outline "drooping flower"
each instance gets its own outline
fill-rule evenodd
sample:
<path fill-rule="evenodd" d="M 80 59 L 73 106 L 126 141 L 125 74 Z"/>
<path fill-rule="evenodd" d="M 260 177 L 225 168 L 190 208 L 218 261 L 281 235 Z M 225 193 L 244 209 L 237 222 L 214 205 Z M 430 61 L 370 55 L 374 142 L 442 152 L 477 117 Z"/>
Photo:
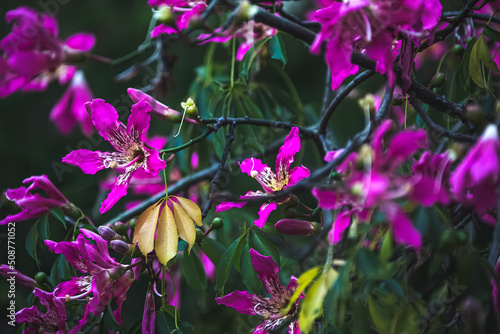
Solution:
<path fill-rule="evenodd" d="M 311 52 L 320 53 L 322 41 L 327 41 L 325 58 L 332 74 L 332 89 L 337 89 L 346 77 L 358 72 L 359 67 L 351 63 L 350 59 L 352 51 L 360 51 L 376 61 L 376 71 L 383 74 L 387 73 L 391 83 L 395 82 L 395 75 L 392 67 L 397 55 L 394 48 L 394 42 L 399 34 L 411 37 L 419 34 L 424 30 L 432 29 L 439 21 L 442 6 L 438 0 L 427 1 L 421 0 L 402 0 L 398 1 L 382 0 L 360 0 L 356 1 L 327 2 L 328 6 L 315 12 L 316 19 L 322 24 L 322 29 L 311 46 Z"/>
<path fill-rule="evenodd" d="M 7 279 L 12 279 L 13 277 L 16 283 L 16 284 L 20 285 L 32 291 L 35 287 L 35 281 L 34 279 L 29 277 L 12 267 L 7 265 L 2 264 L 1 266 L 0 264 L 0 275 Z"/>
<path fill-rule="evenodd" d="M 83 72 L 77 71 L 65 93 L 52 109 L 50 116 L 50 120 L 54 122 L 59 131 L 65 136 L 69 135 L 72 131 L 77 123 L 79 123 L 83 133 L 87 136 L 91 136 L 93 129 L 91 119 L 85 107 L 85 103 L 92 100 L 92 94 L 84 77 Z"/>
<path fill-rule="evenodd" d="M 85 174 L 94 174 L 98 171 L 107 168 L 119 168 L 125 171 L 116 178 L 113 188 L 101 205 L 100 212 L 103 213 L 107 211 L 122 197 L 126 195 L 130 180 L 135 172 L 140 169 L 155 177 L 166 165 L 164 161 L 160 159 L 158 151 L 149 148 L 144 145 L 144 137 L 149 127 L 151 106 L 143 99 L 132 106 L 131 113 L 126 126 L 118 120 L 118 114 L 115 108 L 101 99 L 95 99 L 84 104 L 91 115 L 92 121 L 99 134 L 113 146 L 119 152 L 110 152 L 92 151 L 85 149 L 76 150 L 71 152 L 63 158 L 63 162 L 80 167 Z"/>
<path fill-rule="evenodd" d="M 373 134 L 370 146 L 366 145 L 362 146 L 359 153 L 352 153 L 338 169 L 342 176 L 342 181 L 331 188 L 313 188 L 313 194 L 318 200 L 318 206 L 325 209 L 336 210 L 340 209 L 330 231 L 329 240 L 333 243 L 340 241 L 344 232 L 350 225 L 355 218 L 361 221 L 368 221 L 374 209 L 377 209 L 384 214 L 390 224 L 396 241 L 413 247 L 418 250 L 421 246 L 421 240 L 420 233 L 415 229 L 403 210 L 394 200 L 405 198 L 412 192 L 412 182 L 420 183 L 427 174 L 423 171 L 414 178 L 405 177 L 397 172 L 400 165 L 406 161 L 420 148 L 427 147 L 427 136 L 425 130 L 405 130 L 391 137 L 387 136 L 394 125 L 393 121 L 387 120 L 380 125 Z M 329 152 L 324 160 L 328 161 L 336 158 L 340 152 Z"/>
<path fill-rule="evenodd" d="M 27 327 L 23 330 L 22 334 L 49 333 L 63 334 L 67 333 L 66 329 L 66 311 L 64 301 L 63 299 L 55 298 L 52 293 L 46 292 L 40 289 L 36 288 L 34 294 L 39 300 L 41 305 L 46 309 L 43 313 L 35 304 L 29 308 L 24 308 L 16 313 L 16 322 L 20 324 L 26 323 Z M 81 326 L 77 326 L 69 333 L 77 333 Z"/>
<path fill-rule="evenodd" d="M 151 37 L 154 38 L 161 34 L 165 33 L 167 34 L 178 33 L 187 28 L 192 20 L 201 16 L 201 15 L 207 7 L 205 1 L 195 0 L 196 1 L 174 0 L 163 0 L 159 1 L 148 1 L 151 7 L 158 7 L 156 14 L 158 20 L 163 23 L 156 27 L 151 32 Z M 173 15 L 174 12 L 180 12 L 180 14 L 174 18 Z"/>
<path fill-rule="evenodd" d="M 483 217 L 495 212 L 498 205 L 498 194 L 497 190 L 500 184 L 500 142 L 497 127 L 491 123 L 486 128 L 481 136 L 453 172 L 450 178 L 450 183 L 452 192 L 457 200 L 463 204 L 473 206 L 479 215 Z M 489 222 L 490 218 L 485 220 Z"/>
<path fill-rule="evenodd" d="M 299 134 L 299 128 L 293 127 L 285 139 L 284 144 L 279 150 L 276 160 L 274 172 L 265 164 L 259 159 L 253 158 L 249 158 L 239 163 L 242 172 L 247 174 L 258 181 L 264 191 L 247 192 L 245 196 L 240 196 L 240 199 L 248 199 L 258 197 L 267 197 L 287 188 L 308 177 L 310 173 L 306 167 L 302 166 L 295 167 L 290 170 L 290 166 L 294 161 L 294 155 L 300 151 L 301 145 Z M 261 229 L 264 225 L 271 212 L 277 209 L 277 205 L 284 203 L 290 200 L 291 196 L 286 196 L 277 200 L 265 203 L 260 207 L 258 219 L 253 223 Z M 241 208 L 247 203 L 243 202 L 221 202 L 216 209 L 217 212 L 224 211 L 236 207 Z"/>
<path fill-rule="evenodd" d="M 76 299 L 87 296 L 92 295 L 85 307 L 85 314 L 78 324 L 83 326 L 91 314 L 98 316 L 103 312 L 105 307 L 112 298 L 116 298 L 117 308 L 113 313 L 118 323 L 122 324 L 121 310 L 123 302 L 126 300 L 126 294 L 134 279 L 133 271 L 126 268 L 109 255 L 108 242 L 98 235 L 85 229 L 81 229 L 81 234 L 78 236 L 76 241 L 70 242 L 65 241 L 57 242 L 46 240 L 45 243 L 50 250 L 57 254 L 63 254 L 68 262 L 72 265 L 79 271 L 88 275 L 73 277 L 70 281 L 66 281 L 59 284 L 54 291 L 54 296 L 62 300 L 67 299 Z M 95 244 L 90 243 L 91 239 Z"/>
<path fill-rule="evenodd" d="M 271 297 L 264 297 L 254 294 L 250 294 L 246 291 L 235 291 L 222 297 L 216 298 L 217 303 L 225 305 L 234 308 L 238 313 L 253 315 L 260 315 L 264 317 L 264 322 L 254 329 L 254 334 L 265 334 L 269 333 L 284 322 L 294 317 L 298 310 L 299 298 L 286 314 L 281 313 L 287 306 L 298 285 L 296 277 L 292 276 L 290 282 L 287 287 L 283 286 L 280 281 L 278 275 L 279 269 L 270 256 L 263 256 L 258 253 L 254 249 L 250 249 L 250 254 L 254 268 L 266 291 Z M 296 334 L 300 333 L 297 319 L 290 323 L 288 333 L 292 334 Z"/>
<path fill-rule="evenodd" d="M 17 91 L 44 90 L 51 81 L 58 80 L 63 84 L 69 81 L 75 72 L 75 66 L 65 64 L 68 58 L 78 58 L 81 53 L 89 51 L 95 43 L 95 37 L 88 33 L 77 33 L 71 36 L 65 41 L 61 41 L 57 36 L 57 23 L 53 17 L 47 14 L 40 14 L 28 7 L 20 7 L 7 12 L 5 17 L 7 22 L 13 24 L 12 31 L 0 41 L 0 49 L 3 53 L 0 63 L 0 97 L 4 97 Z"/>
<path fill-rule="evenodd" d="M 209 42 L 225 43 L 233 38 L 239 38 L 243 40 L 238 47 L 236 54 L 236 59 L 241 62 L 248 50 L 258 41 L 276 34 L 276 29 L 260 23 L 250 20 L 235 30 L 231 30 L 231 29 L 223 31 L 219 28 L 214 30 L 215 37 L 213 34 L 200 34 L 198 39 L 203 41 L 199 43 L 202 44 Z"/>
<path fill-rule="evenodd" d="M 8 216 L 0 222 L 0 225 L 6 224 L 12 222 L 16 222 L 40 217 L 48 213 L 51 209 L 56 208 L 70 209 L 70 203 L 50 181 L 46 175 L 42 175 L 40 176 L 33 176 L 24 180 L 22 184 L 27 184 L 32 183 L 27 187 L 22 187 L 14 189 L 8 189 L 5 194 L 8 199 L 15 202 L 21 209 L 21 212 Z M 44 197 L 38 192 L 44 192 L 49 197 Z"/>
<path fill-rule="evenodd" d="M 132 88 L 128 88 L 127 92 L 132 101 L 136 103 L 143 99 L 151 105 L 151 114 L 161 119 L 166 120 L 170 122 L 177 123 L 181 122 L 182 118 L 182 113 L 167 106 L 157 100 L 151 96 L 137 89 Z M 194 120 L 189 118 L 185 118 L 184 121 L 192 123 L 198 123 Z"/>

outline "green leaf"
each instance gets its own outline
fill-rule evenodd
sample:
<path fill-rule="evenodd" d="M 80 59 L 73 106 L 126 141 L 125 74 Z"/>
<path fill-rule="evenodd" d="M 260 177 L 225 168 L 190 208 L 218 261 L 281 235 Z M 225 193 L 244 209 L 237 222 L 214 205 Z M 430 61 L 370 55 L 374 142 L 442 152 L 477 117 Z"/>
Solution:
<path fill-rule="evenodd" d="M 495 42 L 500 43 L 500 32 L 492 28 L 492 27 L 488 25 L 484 27 L 483 34 L 488 37 L 495 41 Z"/>
<path fill-rule="evenodd" d="M 104 314 L 102 319 L 106 327 L 106 328 L 113 332 L 119 332 L 123 333 L 124 329 L 119 325 L 115 318 L 113 314 L 110 310 L 109 306 L 105 309 Z"/>
<path fill-rule="evenodd" d="M 226 143 L 226 136 L 224 128 L 220 128 L 217 132 L 216 131 L 213 137 L 213 144 L 214 150 L 219 160 L 220 158 L 221 160 Z"/>
<path fill-rule="evenodd" d="M 239 240 L 238 244 L 235 250 L 234 257 L 234 261 L 235 269 L 239 272 L 241 273 L 241 265 L 240 267 L 242 253 L 245 242 L 248 235 L 249 234 L 245 233 L 237 240 Z"/>
<path fill-rule="evenodd" d="M 390 324 L 392 320 L 390 314 L 388 314 L 386 306 L 382 304 L 377 303 L 377 302 L 373 297 L 369 296 L 368 299 L 368 306 L 370 315 L 375 326 L 379 333 L 389 333 Z"/>
<path fill-rule="evenodd" d="M 267 37 L 265 38 L 260 40 L 255 43 L 246 53 L 239 66 L 239 71 L 242 76 L 247 77 L 251 67 L 254 61 L 257 56 L 263 45 L 271 39 L 271 37 Z"/>
<path fill-rule="evenodd" d="M 232 265 L 235 251 L 239 241 L 237 238 L 230 246 L 223 255 L 219 263 L 216 268 L 216 286 L 219 294 L 222 294 L 224 287 L 229 275 Z"/>
<path fill-rule="evenodd" d="M 62 223 L 65 229 L 67 229 L 66 221 L 65 216 L 61 209 L 59 208 L 55 208 L 50 211 L 50 212 L 56 219 Z"/>
<path fill-rule="evenodd" d="M 262 285 L 255 270 L 251 259 L 249 242 L 248 241 L 244 245 L 242 252 L 241 259 L 241 278 L 246 287 L 252 291 L 256 293 L 260 291 Z"/>
<path fill-rule="evenodd" d="M 269 44 L 269 48 L 270 54 L 272 59 L 276 59 L 282 63 L 282 68 L 284 68 L 287 62 L 287 58 L 285 46 L 284 42 L 279 34 L 276 34 L 270 39 Z"/>
<path fill-rule="evenodd" d="M 377 277 L 381 269 L 380 261 L 373 252 L 365 248 L 360 248 L 356 256 L 356 264 L 359 270 L 365 277 L 370 278 Z"/>
<path fill-rule="evenodd" d="M 380 255 L 380 259 L 382 262 L 386 262 L 389 260 L 393 253 L 393 246 L 391 234 L 390 230 L 388 230 L 384 235 L 381 247 Z"/>
<path fill-rule="evenodd" d="M 468 93 L 470 86 L 470 78 L 469 67 L 470 59 L 472 51 L 473 48 L 477 39 L 474 36 L 474 38 L 470 40 L 464 53 L 463 58 L 458 71 L 458 78 L 464 91 Z"/>
<path fill-rule="evenodd" d="M 207 279 L 204 267 L 200 259 L 195 251 L 187 252 L 188 248 L 187 244 L 182 257 L 182 272 L 189 286 L 196 290 L 202 291 L 207 288 Z"/>
<path fill-rule="evenodd" d="M 57 267 L 57 271 L 59 276 L 60 277 L 64 280 L 68 280 L 72 277 L 68 261 L 66 259 L 61 253 L 59 256 Z"/>
<path fill-rule="evenodd" d="M 161 308 L 156 318 L 156 329 L 158 333 L 163 334 L 170 334 L 174 329 L 175 331 L 175 323 L 173 318 L 165 309 Z"/>
<path fill-rule="evenodd" d="M 500 71 L 496 63 L 491 54 L 487 44 L 484 39 L 484 36 L 481 36 L 476 44 L 478 49 L 477 48 L 477 53 L 479 58 L 484 65 L 485 66 L 489 69 L 493 71 L 499 72 Z"/>
<path fill-rule="evenodd" d="M 254 236 L 252 239 L 254 248 L 258 252 L 262 255 L 267 256 L 271 256 L 274 262 L 279 266 L 281 266 L 280 257 L 279 253 L 274 243 L 264 236 L 262 233 L 255 231 Z"/>
<path fill-rule="evenodd" d="M 37 247 L 39 240 L 38 225 L 39 221 L 38 221 L 33 224 L 33 225 L 29 231 L 25 241 L 25 246 L 26 250 L 31 257 L 35 260 L 38 266 L 41 264 L 39 258 L 38 260 L 37 251 Z"/>
<path fill-rule="evenodd" d="M 41 240 L 46 240 L 49 238 L 50 234 L 49 224 L 48 215 L 43 215 L 38 224 L 38 233 Z"/>
<path fill-rule="evenodd" d="M 205 238 L 204 238 L 202 243 L 201 250 L 204 252 L 214 265 L 216 267 L 218 266 L 223 255 L 225 251 L 225 249 L 223 245 L 217 241 L 213 239 L 207 237 Z"/>

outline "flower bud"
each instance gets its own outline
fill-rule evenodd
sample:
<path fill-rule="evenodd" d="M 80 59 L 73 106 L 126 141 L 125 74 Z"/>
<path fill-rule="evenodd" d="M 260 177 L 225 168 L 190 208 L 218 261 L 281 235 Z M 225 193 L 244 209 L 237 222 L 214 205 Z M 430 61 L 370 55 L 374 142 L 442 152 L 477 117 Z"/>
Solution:
<path fill-rule="evenodd" d="M 119 236 L 127 235 L 130 229 L 130 226 L 121 222 L 118 222 L 112 225 L 112 229 L 119 235 L 114 238 L 114 239 L 118 238 L 123 239 Z"/>
<path fill-rule="evenodd" d="M 43 283 L 47 282 L 47 277 L 46 273 L 42 272 L 38 272 L 35 276 L 35 281 L 38 283 Z"/>
<path fill-rule="evenodd" d="M 295 236 L 308 236 L 314 233 L 318 228 L 311 222 L 303 220 L 291 219 L 280 219 L 275 225 L 276 230 L 284 234 Z"/>
<path fill-rule="evenodd" d="M 214 218 L 211 224 L 212 228 L 215 229 L 219 229 L 223 227 L 223 220 L 219 217 L 215 217 L 217 218 Z"/>
<path fill-rule="evenodd" d="M 118 253 L 128 257 L 140 257 L 141 255 L 140 251 L 135 247 L 131 244 L 129 244 L 122 240 L 112 240 L 110 243 L 111 248 Z"/>
<path fill-rule="evenodd" d="M 452 52 L 459 56 L 462 56 L 465 50 L 465 48 L 460 44 L 455 44 L 452 49 Z"/>
<path fill-rule="evenodd" d="M 241 26 L 243 23 L 248 21 L 253 18 L 253 17 L 258 11 L 258 7 L 254 5 L 252 5 L 249 1 L 243 0 L 237 10 L 236 16 L 234 20 L 234 22 L 236 26 Z"/>
<path fill-rule="evenodd" d="M 196 241 L 198 243 L 202 242 L 203 236 L 204 238 L 204 233 L 201 229 L 197 228 L 195 228 L 196 236 L 195 242 Z"/>
<path fill-rule="evenodd" d="M 170 8 L 170 6 L 163 5 L 158 8 L 154 15 L 157 20 L 162 23 L 166 24 L 167 26 L 176 27 L 175 16 L 172 12 Z"/>
<path fill-rule="evenodd" d="M 466 114 L 469 119 L 476 125 L 486 125 L 487 121 L 486 119 L 486 115 L 483 109 L 480 104 L 475 103 L 471 103 L 473 104 L 467 104 L 466 107 Z"/>
<path fill-rule="evenodd" d="M 99 226 L 98 230 L 100 235 L 104 240 L 109 241 L 113 240 L 118 236 L 116 232 L 108 226 Z"/>
<path fill-rule="evenodd" d="M 446 80 L 446 76 L 444 73 L 440 72 L 438 73 L 436 73 L 431 80 L 430 89 L 436 88 L 440 88 L 441 87 L 445 84 Z"/>
<path fill-rule="evenodd" d="M 4 276 L 7 280 L 15 280 L 15 283 L 22 286 L 32 290 L 35 288 L 35 280 L 27 276 L 15 269 L 14 269 L 7 265 L 0 265 L 0 275 Z"/>

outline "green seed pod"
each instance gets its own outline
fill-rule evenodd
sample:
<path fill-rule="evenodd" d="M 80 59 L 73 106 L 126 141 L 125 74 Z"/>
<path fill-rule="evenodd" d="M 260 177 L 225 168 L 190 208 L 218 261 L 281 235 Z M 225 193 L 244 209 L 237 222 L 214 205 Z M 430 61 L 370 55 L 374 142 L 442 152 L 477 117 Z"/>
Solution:
<path fill-rule="evenodd" d="M 431 80 L 430 88 L 439 88 L 441 87 L 445 84 L 446 80 L 446 76 L 444 73 L 440 72 L 438 73 L 436 73 Z"/>
<path fill-rule="evenodd" d="M 38 283 L 43 283 L 47 282 L 47 277 L 46 273 L 42 272 L 38 272 L 35 276 L 35 281 Z"/>
<path fill-rule="evenodd" d="M 452 51 L 454 53 L 458 55 L 458 56 L 462 56 L 465 50 L 465 49 L 462 45 L 458 44 L 457 44 L 453 46 Z"/>
<path fill-rule="evenodd" d="M 197 228 L 195 229 L 196 235 L 196 239 L 195 239 L 197 243 L 200 243 L 202 240 L 204 236 L 204 232 L 201 229 Z"/>

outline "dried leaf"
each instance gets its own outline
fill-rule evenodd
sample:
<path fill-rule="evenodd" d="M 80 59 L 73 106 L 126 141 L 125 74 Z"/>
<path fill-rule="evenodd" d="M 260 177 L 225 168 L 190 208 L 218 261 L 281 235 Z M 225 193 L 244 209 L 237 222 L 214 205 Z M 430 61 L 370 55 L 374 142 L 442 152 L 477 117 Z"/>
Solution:
<path fill-rule="evenodd" d="M 134 244 L 138 243 L 141 251 L 144 256 L 145 256 L 154 249 L 154 239 L 158 218 L 160 208 L 161 206 L 159 201 L 148 208 L 138 217 L 134 231 L 134 235 L 133 242 Z"/>
<path fill-rule="evenodd" d="M 188 251 L 189 253 L 195 242 L 196 236 L 195 228 L 192 219 L 189 215 L 181 205 L 173 201 L 170 202 L 173 204 L 175 220 L 179 236 L 179 237 L 187 242 L 189 246 Z"/>
<path fill-rule="evenodd" d="M 202 214 L 201 210 L 197 204 L 190 200 L 182 197 L 173 196 L 179 201 L 179 203 L 185 210 L 188 214 L 195 222 L 198 226 L 202 226 Z"/>
<path fill-rule="evenodd" d="M 158 223 L 157 233 L 157 237 L 155 245 L 155 251 L 158 258 L 163 265 L 167 265 L 168 261 L 175 257 L 177 253 L 178 241 L 178 234 L 176 225 L 174 217 L 168 205 L 166 205 L 161 212 L 160 217 Z"/>

